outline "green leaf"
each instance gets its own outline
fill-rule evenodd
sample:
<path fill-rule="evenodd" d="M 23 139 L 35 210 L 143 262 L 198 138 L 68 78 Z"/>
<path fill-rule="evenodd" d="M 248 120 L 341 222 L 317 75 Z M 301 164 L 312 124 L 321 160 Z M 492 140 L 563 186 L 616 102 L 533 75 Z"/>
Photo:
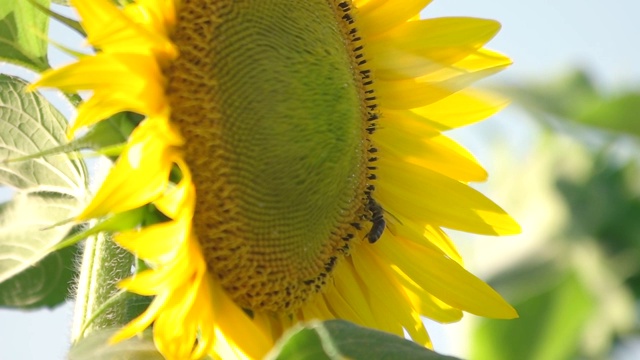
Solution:
<path fill-rule="evenodd" d="M 40 72 L 48 68 L 46 35 L 48 31 L 49 18 L 46 14 L 39 10 L 27 0 L 4 0 L 0 2 L 0 60 L 22 66 Z M 37 0 L 38 3 L 47 8 L 51 5 L 49 0 Z"/>
<path fill-rule="evenodd" d="M 456 359 L 454 358 L 438 354 L 415 343 L 395 335 L 363 327 L 341 320 L 333 320 L 324 322 L 315 321 L 302 325 L 297 326 L 287 332 L 266 357 L 269 360 L 310 359 L 383 359 L 393 360 L 418 359 Z"/>
<path fill-rule="evenodd" d="M 478 327 L 474 330 L 470 358 L 477 359 L 509 360 L 514 359 L 530 360 L 539 359 L 569 359 L 575 357 L 578 343 L 582 335 L 581 331 L 586 324 L 594 310 L 596 301 L 574 271 L 562 271 L 549 266 L 533 268 L 529 273 L 523 268 L 515 272 L 518 276 L 509 276 L 509 283 L 496 286 L 499 290 L 505 287 L 518 294 L 519 299 L 510 301 L 520 314 L 520 318 L 506 321 L 502 320 L 482 319 Z M 526 282 L 533 279 L 534 283 Z"/>
<path fill-rule="evenodd" d="M 640 92 L 636 90 L 623 91 L 612 94 L 606 94 L 599 89 L 586 71 L 577 71 L 558 80 L 539 84 L 520 84 L 500 88 L 503 92 L 541 120 L 547 122 L 552 119 L 561 119 L 612 131 L 626 133 L 640 136 L 640 96 Z"/>
<path fill-rule="evenodd" d="M 0 185 L 6 185 L 18 191 L 12 200 L 4 205 L 0 217 L 0 294 L 12 288 L 29 288 L 34 291 L 29 295 L 32 300 L 5 299 L 4 305 L 9 306 L 31 307 L 37 304 L 52 306 L 60 299 L 60 294 L 65 292 L 68 284 L 63 279 L 73 267 L 73 263 L 59 261 L 55 259 L 68 259 L 71 255 L 65 252 L 48 258 L 51 248 L 68 234 L 72 227 L 70 223 L 54 226 L 72 217 L 78 213 L 86 192 L 86 173 L 83 162 L 68 154 L 60 154 L 36 158 L 26 161 L 7 162 L 2 160 L 17 158 L 65 144 L 67 123 L 62 115 L 37 93 L 25 93 L 26 82 L 14 77 L 0 74 Z M 51 289 L 52 284 L 60 287 Z M 11 278 L 9 283 L 3 283 Z"/>
<path fill-rule="evenodd" d="M 77 275 L 75 264 L 79 246 L 75 246 L 51 253 L 34 266 L 1 283 L 0 284 L 0 306 L 5 307 L 27 309 L 45 307 L 52 308 L 72 297 L 71 289 Z"/>
<path fill-rule="evenodd" d="M 77 342 L 71 349 L 68 355 L 68 360 L 102 360 L 125 359 L 164 360 L 164 358 L 156 349 L 152 339 L 150 330 L 143 332 L 142 336 L 129 339 L 112 345 L 108 344 L 108 340 L 120 329 L 106 329 L 93 332 L 91 334 Z"/>
<path fill-rule="evenodd" d="M 86 37 L 86 33 L 82 27 L 79 21 L 70 18 L 62 15 L 54 11 L 47 6 L 44 6 L 36 0 L 26 0 L 30 3 L 40 11 L 45 14 L 61 23 L 67 25 L 71 29 L 75 31 L 83 37 Z M 69 52 L 69 49 L 51 40 L 51 44 L 61 49 L 62 51 Z M 60 4 L 71 6 L 67 1 L 66 4 Z M 54 0 L 52 1 L 55 3 L 58 1 Z"/>
<path fill-rule="evenodd" d="M 640 93 L 631 91 L 613 96 L 609 98 L 605 98 L 593 103 L 576 116 L 575 120 L 587 125 L 595 126 L 612 131 L 628 133 L 636 136 L 640 136 Z"/>
<path fill-rule="evenodd" d="M 126 143 L 130 135 L 137 125 L 142 121 L 142 117 L 137 114 L 128 112 L 125 112 L 114 115 L 107 119 L 96 124 L 89 129 L 86 134 L 74 141 L 78 147 L 94 149 L 99 150 Z"/>
<path fill-rule="evenodd" d="M 72 216 L 77 206 L 77 200 L 65 197 L 57 198 L 50 198 L 23 193 L 18 193 L 3 212 L 0 221 L 0 245 L 2 256 L 0 260 L 0 283 L 25 270 L 30 269 L 49 253 L 49 248 L 65 236 L 69 232 L 71 225 L 49 226 Z M 59 276 L 50 272 L 46 275 Z M 72 264 L 64 264 L 65 267 Z"/>
<path fill-rule="evenodd" d="M 52 0 L 53 2 L 54 3 L 65 6 L 71 6 L 69 0 Z"/>
<path fill-rule="evenodd" d="M 69 155 L 62 154 L 21 162 L 9 162 L 3 161 L 41 152 L 61 145 L 67 142 L 66 135 L 67 121 L 47 100 L 37 93 L 24 93 L 27 83 L 16 77 L 0 74 L 0 184 L 5 184 L 22 191 L 59 193 L 76 198 L 83 196 L 86 185 L 85 167 L 82 161 L 73 158 Z"/>
<path fill-rule="evenodd" d="M 119 113 L 96 124 L 89 128 L 87 132 L 81 136 L 77 137 L 62 145 L 47 149 L 43 151 L 15 158 L 8 159 L 8 162 L 30 160 L 46 156 L 67 153 L 72 153 L 78 151 L 91 149 L 102 155 L 113 156 L 111 160 L 115 160 L 125 146 L 129 136 L 142 119 L 141 116 L 133 113 Z"/>
<path fill-rule="evenodd" d="M 535 84 L 519 84 L 511 86 L 506 86 L 499 88 L 504 94 L 529 111 L 534 115 L 539 115 L 544 121 L 549 116 L 570 120 L 575 118 L 576 115 L 582 113 L 583 109 L 598 101 L 601 96 L 587 73 L 583 71 L 577 71 L 559 79 L 554 79 L 550 82 Z"/>

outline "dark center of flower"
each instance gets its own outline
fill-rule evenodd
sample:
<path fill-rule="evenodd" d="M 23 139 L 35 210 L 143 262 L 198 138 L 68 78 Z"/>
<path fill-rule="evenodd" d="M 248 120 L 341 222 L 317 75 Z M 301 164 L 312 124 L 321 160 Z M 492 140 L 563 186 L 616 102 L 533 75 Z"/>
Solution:
<path fill-rule="evenodd" d="M 186 140 L 185 156 L 192 171 L 197 194 L 194 228 L 202 246 L 210 269 L 238 304 L 252 310 L 280 311 L 297 309 L 325 285 L 334 266 L 349 251 L 350 243 L 363 239 L 371 212 L 369 206 L 373 148 L 369 139 L 376 118 L 368 69 L 364 69 L 358 35 L 354 26 L 349 2 L 329 0 L 284 1 L 280 0 L 182 0 L 174 40 L 180 51 L 180 56 L 168 73 L 173 118 Z"/>

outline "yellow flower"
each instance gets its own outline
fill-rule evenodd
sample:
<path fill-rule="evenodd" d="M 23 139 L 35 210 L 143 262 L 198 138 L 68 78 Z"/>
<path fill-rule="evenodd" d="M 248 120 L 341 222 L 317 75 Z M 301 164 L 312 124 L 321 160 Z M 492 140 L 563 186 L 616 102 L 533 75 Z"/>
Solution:
<path fill-rule="evenodd" d="M 146 261 L 151 268 L 120 283 L 131 292 L 155 297 L 148 309 L 118 333 L 114 341 L 133 336 L 153 324 L 155 344 L 168 360 L 205 356 L 261 358 L 284 331 L 300 320 L 339 318 L 402 335 L 404 330 L 418 343 L 431 346 L 421 315 L 445 323 L 460 320 L 463 311 L 487 317 L 512 318 L 518 315 L 494 290 L 465 270 L 457 250 L 442 228 L 492 235 L 514 234 L 520 228 L 503 210 L 466 184 L 487 178 L 484 170 L 469 153 L 440 132 L 471 123 L 493 114 L 505 104 L 500 100 L 466 89 L 470 83 L 507 67 L 510 59 L 482 47 L 500 28 L 496 21 L 468 18 L 418 19 L 428 0 L 312 0 L 288 2 L 277 0 L 140 0 L 120 8 L 108 0 L 71 0 L 97 53 L 45 74 L 34 86 L 56 87 L 64 91 L 93 90 L 93 96 L 79 107 L 73 130 L 93 125 L 119 112 L 130 111 L 145 115 L 103 184 L 78 220 L 106 217 L 153 203 L 169 220 L 118 234 L 114 241 Z"/>

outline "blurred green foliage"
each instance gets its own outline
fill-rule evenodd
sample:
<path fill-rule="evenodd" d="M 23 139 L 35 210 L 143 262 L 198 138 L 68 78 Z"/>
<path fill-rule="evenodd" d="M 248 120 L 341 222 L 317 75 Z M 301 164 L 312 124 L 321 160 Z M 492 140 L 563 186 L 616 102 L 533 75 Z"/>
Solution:
<path fill-rule="evenodd" d="M 554 118 L 600 129 L 638 136 L 640 135 L 640 90 L 623 90 L 611 93 L 606 92 L 599 88 L 587 72 L 580 70 L 561 78 L 553 80 L 549 83 L 506 86 L 500 89 L 519 105 L 544 122 Z"/>
<path fill-rule="evenodd" d="M 640 296 L 640 164 L 638 137 L 640 133 L 640 90 L 608 92 L 601 90 L 586 72 L 578 71 L 560 80 L 542 84 L 506 86 L 501 89 L 538 121 L 542 128 L 538 147 L 553 154 L 557 165 L 547 173 L 555 187 L 555 194 L 563 203 L 568 215 L 563 225 L 540 243 L 539 250 L 523 261 L 502 270 L 491 282 L 518 310 L 520 318 L 514 321 L 480 320 L 473 333 L 471 359 L 614 359 L 623 353 L 617 350 L 623 340 L 639 339 L 640 325 L 637 313 Z M 559 144 L 569 136 L 581 151 L 569 152 Z M 582 172 L 563 169 L 560 164 L 587 163 Z M 626 151 L 627 156 L 620 156 L 620 147 Z"/>

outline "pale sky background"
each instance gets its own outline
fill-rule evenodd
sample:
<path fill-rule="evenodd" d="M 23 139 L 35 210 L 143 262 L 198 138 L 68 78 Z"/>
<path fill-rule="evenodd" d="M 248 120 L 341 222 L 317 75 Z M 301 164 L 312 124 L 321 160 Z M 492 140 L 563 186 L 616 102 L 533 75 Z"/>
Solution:
<path fill-rule="evenodd" d="M 507 54 L 514 60 L 514 66 L 493 79 L 515 82 L 552 78 L 577 66 L 589 69 L 599 82 L 609 88 L 623 86 L 636 87 L 640 82 L 640 47 L 637 40 L 640 33 L 640 1 L 630 0 L 597 1 L 593 0 L 437 0 L 423 12 L 425 17 L 450 16 L 469 16 L 497 19 L 503 24 L 502 32 L 489 44 L 491 48 Z M 69 346 L 69 331 L 73 306 L 68 304 L 53 310 L 41 310 L 28 313 L 0 310 L 0 360 L 63 359 Z M 516 109 L 508 109 L 499 115 L 479 126 L 454 132 L 453 136 L 470 149 L 490 171 L 497 166 L 491 155 L 489 140 L 480 136 L 494 131 L 507 139 L 512 151 L 521 151 L 533 128 L 530 121 Z M 465 353 L 462 339 L 455 338 L 457 325 L 448 325 L 446 331 L 434 326 L 431 331 L 437 351 L 460 356 Z M 488 196 L 500 200 L 500 192 Z M 517 244 L 519 237 L 512 237 L 513 242 Z M 0 67 L 0 71 L 6 71 L 7 67 Z M 505 256 L 509 254 L 495 254 Z"/>

